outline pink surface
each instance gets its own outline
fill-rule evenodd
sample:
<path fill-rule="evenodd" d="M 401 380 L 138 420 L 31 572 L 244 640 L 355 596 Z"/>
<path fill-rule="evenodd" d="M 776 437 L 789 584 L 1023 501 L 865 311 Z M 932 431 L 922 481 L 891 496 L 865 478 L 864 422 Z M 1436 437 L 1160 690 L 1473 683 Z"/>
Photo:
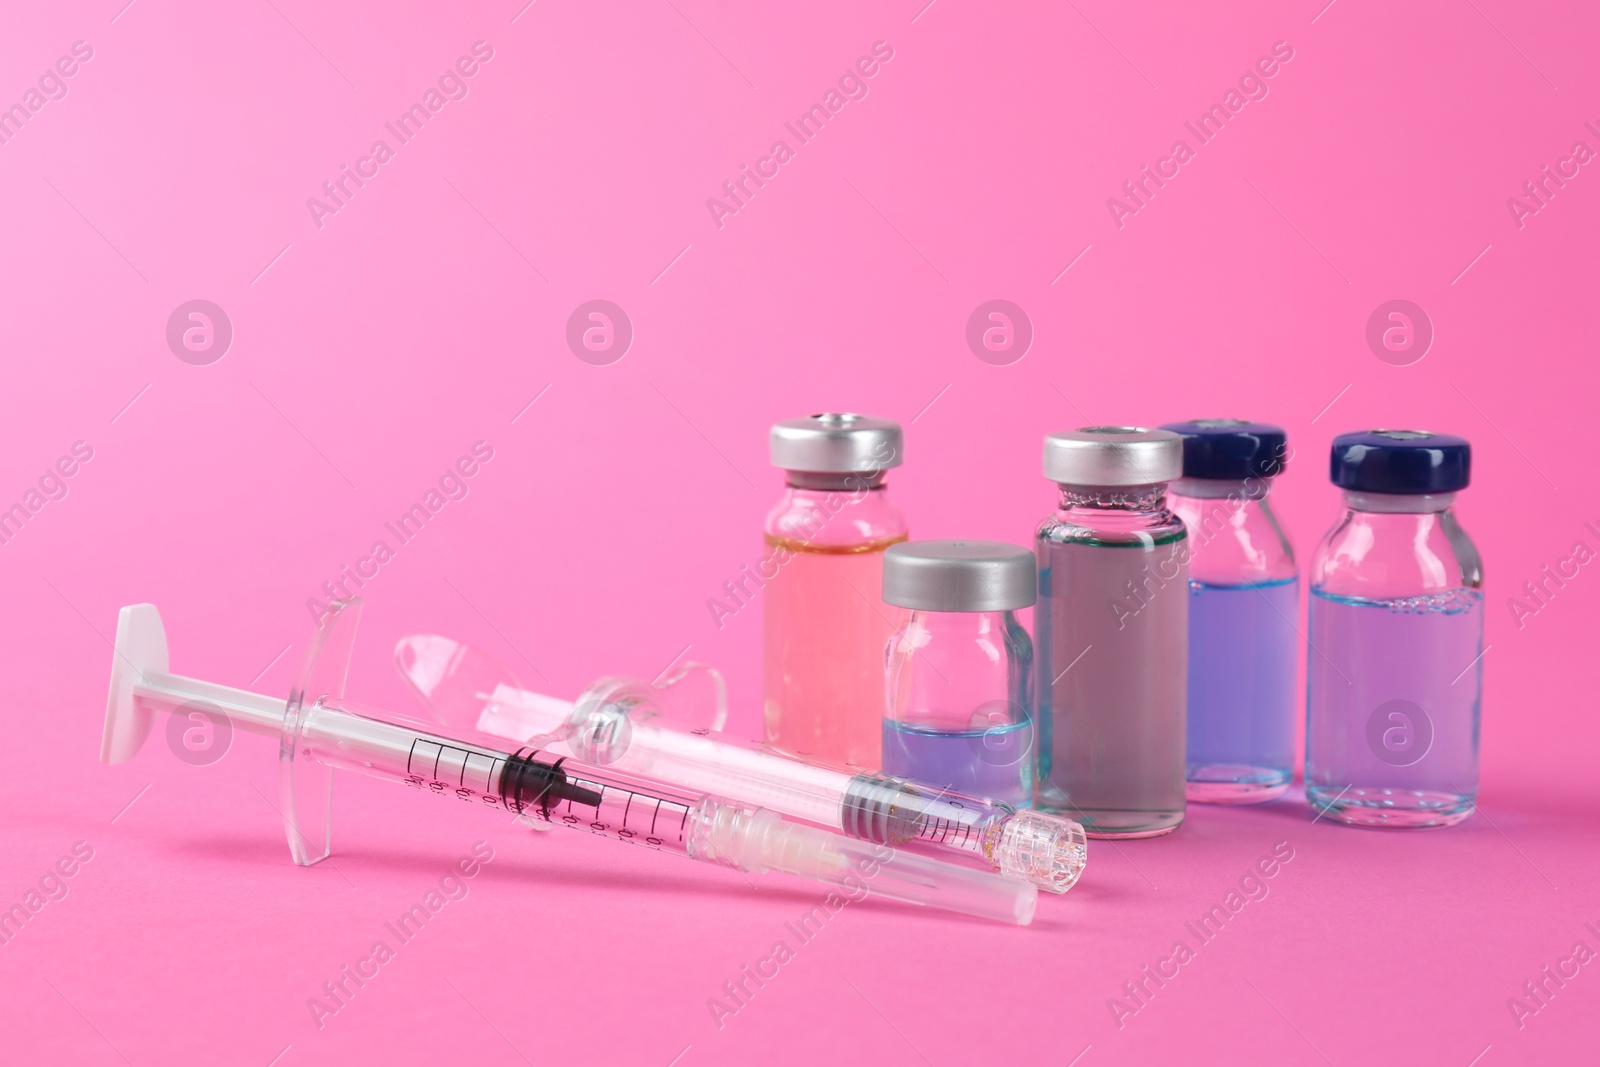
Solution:
<path fill-rule="evenodd" d="M 102 0 L 7 6 L 0 101 L 20 103 L 0 150 L 6 216 L 0 304 L 0 504 L 36 508 L 0 549 L 7 770 L 0 784 L 0 904 L 52 894 L 0 950 L 0 1060 L 85 1063 L 746 1062 L 1571 1064 L 1593 1058 L 1600 965 L 1575 962 L 1600 949 L 1592 663 L 1600 579 L 1572 550 L 1600 548 L 1593 422 L 1600 115 L 1593 11 L 1560 2 L 1119 4 L 573 2 L 349 5 Z M 1278 499 L 1303 560 L 1336 511 L 1323 460 L 1336 431 L 1415 424 L 1472 438 L 1476 482 L 1459 507 L 1489 572 L 1482 815 L 1451 831 L 1396 835 L 1333 827 L 1293 799 L 1256 810 L 1196 810 L 1172 838 L 1092 847 L 1084 883 L 1019 930 L 867 903 L 851 905 L 803 946 L 785 928 L 821 898 L 814 886 L 720 871 L 575 835 L 530 836 L 378 782 L 340 780 L 333 863 L 292 867 L 274 809 L 274 747 L 248 736 L 206 767 L 180 761 L 158 733 L 134 761 L 110 769 L 95 762 L 116 609 L 143 600 L 162 607 L 178 671 L 283 693 L 310 634 L 309 600 L 384 539 L 349 691 L 371 703 L 410 706 L 388 658 L 398 635 L 430 629 L 487 646 L 534 684 L 570 693 L 601 672 L 653 673 L 685 654 L 728 670 L 737 731 L 758 728 L 759 606 L 714 624 L 706 600 L 759 556 L 761 519 L 780 487 L 764 456 L 769 422 L 827 408 L 866 411 L 906 423 L 909 462 L 891 481 L 916 535 L 1026 539 L 1053 497 L 1037 470 L 1041 434 L 1082 424 L 1226 415 L 1282 422 L 1298 452 Z M 1368 318 L 1391 299 L 1425 308 L 1433 337 L 1425 354 L 1368 347 Z M 481 440 L 493 453 L 407 544 L 385 531 Z M 1277 847 L 1292 858 L 1209 944 L 1186 929 Z M 403 946 L 384 927 L 427 895 L 481 839 L 494 853 Z M 795 956 L 719 1029 L 707 1003 L 783 938 Z M 185 349 L 174 309 L 199 298 L 225 309 L 232 345 Z M 1025 309 L 1010 350 L 968 347 L 969 316 L 991 299 Z M 383 938 L 394 955 L 332 1016 L 307 1006 Z M 1180 941 L 1193 953 L 1135 1015 L 1109 1004 Z M 1207 144 L 1185 128 L 1241 83 L 1240 108 Z M 841 84 L 838 112 L 805 144 L 785 127 Z M 1547 564 L 1570 577 L 1535 613 L 1510 602 Z M 1507 1006 L 1547 966 L 1570 975 L 1532 1015 Z M 385 128 L 440 85 L 439 110 L 405 143 Z M 568 317 L 593 299 L 623 307 L 632 329 L 580 316 L 568 347 Z M 369 175 L 333 213 L 321 189 L 349 165 Z M 1169 177 L 1142 205 L 1121 192 L 1146 164 Z M 720 192 L 747 165 L 769 176 L 738 206 Z"/>

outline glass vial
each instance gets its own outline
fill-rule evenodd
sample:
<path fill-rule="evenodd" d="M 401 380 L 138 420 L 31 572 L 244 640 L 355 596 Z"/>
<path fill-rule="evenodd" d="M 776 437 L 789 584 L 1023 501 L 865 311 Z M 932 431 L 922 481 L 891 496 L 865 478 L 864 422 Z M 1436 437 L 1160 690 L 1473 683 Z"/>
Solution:
<path fill-rule="evenodd" d="M 1470 483 L 1470 445 L 1463 438 L 1421 431 L 1376 430 L 1338 436 L 1332 446 L 1331 479 L 1343 492 L 1345 511 L 1317 548 L 1310 571 L 1306 779 L 1308 801 L 1333 819 L 1358 826 L 1431 827 L 1457 824 L 1473 812 L 1477 793 L 1484 615 L 1481 558 L 1451 509 L 1456 493 Z"/>
<path fill-rule="evenodd" d="M 1263 802 L 1281 795 L 1291 783 L 1295 761 L 1296 675 L 1300 640 L 1297 571 L 1291 547 L 1268 501 L 1273 479 L 1284 469 L 1288 442 L 1283 429 L 1267 424 L 1212 419 L 1164 425 L 1184 438 L 1183 477 L 1171 486 L 1170 505 L 1187 527 L 1190 557 L 1187 719 L 1187 798 L 1191 801 L 1228 804 Z"/>
<path fill-rule="evenodd" d="M 1182 472 L 1182 439 L 1171 431 L 1099 425 L 1047 436 L 1044 445 L 1044 474 L 1061 487 L 1059 509 L 1042 522 L 1035 537 L 1040 580 L 1035 618 L 1040 765 L 1035 806 L 1068 815 L 1082 823 L 1091 838 L 1153 837 L 1177 829 L 1185 814 L 1185 723 L 1188 592 L 1187 544 L 1184 523 L 1166 506 L 1166 487 Z"/>
<path fill-rule="evenodd" d="M 1032 676 L 1033 643 L 1013 612 L 1033 605 L 1036 598 L 1035 556 L 1026 548 L 992 541 L 926 541 L 895 545 L 884 556 L 882 595 L 886 603 L 910 612 L 886 646 L 887 713 L 882 721 L 882 772 L 934 787 L 1023 807 L 1031 805 L 1034 779 Z"/>
<path fill-rule="evenodd" d="M 899 424 L 854 414 L 830 413 L 775 424 L 770 433 L 771 462 L 786 472 L 787 492 L 766 518 L 765 542 L 777 574 L 763 586 L 765 732 L 768 742 L 811 761 L 838 764 L 865 771 L 879 770 L 884 711 L 883 647 L 900 620 L 881 600 L 883 552 L 907 537 L 906 523 L 886 493 L 885 472 L 902 461 L 903 437 Z"/>

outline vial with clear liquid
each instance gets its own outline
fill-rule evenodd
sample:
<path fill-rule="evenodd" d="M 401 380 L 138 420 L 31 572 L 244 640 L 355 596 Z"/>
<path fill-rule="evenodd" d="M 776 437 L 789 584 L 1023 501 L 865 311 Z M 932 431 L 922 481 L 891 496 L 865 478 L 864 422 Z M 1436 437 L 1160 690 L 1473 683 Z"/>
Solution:
<path fill-rule="evenodd" d="M 1184 476 L 1171 486 L 1171 507 L 1186 523 L 1190 549 L 1187 726 L 1187 796 L 1190 801 L 1230 804 L 1263 802 L 1281 795 L 1292 781 L 1295 758 L 1296 679 L 1299 644 L 1297 571 L 1291 547 L 1269 503 L 1271 485 L 1286 463 L 1287 434 L 1278 426 L 1227 419 L 1207 419 L 1164 425 L 1184 438 Z"/>
<path fill-rule="evenodd" d="M 1171 833 L 1185 815 L 1185 715 L 1189 593 L 1186 526 L 1167 506 L 1167 484 L 1182 475 L 1182 439 L 1171 431 L 1098 425 L 1045 438 L 1044 474 L 1060 486 L 1060 507 L 1037 528 L 1038 604 L 1035 611 L 1037 723 L 1040 759 L 1034 800 L 1039 809 L 1065 814 L 1082 823 L 1091 838 L 1136 838 Z"/>
<path fill-rule="evenodd" d="M 787 491 L 766 519 L 763 600 L 765 737 L 775 746 L 814 762 L 838 764 L 862 771 L 879 770 L 882 722 L 885 713 L 883 648 L 899 623 L 899 611 L 881 601 L 884 552 L 907 537 L 906 522 L 889 497 L 885 473 L 902 462 L 903 434 L 897 423 L 854 414 L 828 413 L 775 424 L 770 437 L 771 463 L 785 471 Z"/>
<path fill-rule="evenodd" d="M 889 549 L 884 558 L 883 595 L 885 602 L 910 613 L 886 646 L 887 711 L 882 726 L 884 774 L 951 791 L 1025 807 L 1031 805 L 1035 765 L 1032 688 L 1033 644 L 1014 612 L 1032 606 L 1036 597 L 1035 557 L 1029 549 L 990 540 L 905 542 Z"/>
<path fill-rule="evenodd" d="M 1473 812 L 1477 793 L 1484 612 L 1481 557 L 1452 512 L 1455 496 L 1470 480 L 1470 445 L 1460 437 L 1409 430 L 1376 430 L 1338 436 L 1332 446 L 1331 479 L 1343 492 L 1345 511 L 1319 545 L 1310 567 L 1306 790 L 1311 805 L 1339 822 L 1367 827 L 1435 827 L 1457 824 Z"/>

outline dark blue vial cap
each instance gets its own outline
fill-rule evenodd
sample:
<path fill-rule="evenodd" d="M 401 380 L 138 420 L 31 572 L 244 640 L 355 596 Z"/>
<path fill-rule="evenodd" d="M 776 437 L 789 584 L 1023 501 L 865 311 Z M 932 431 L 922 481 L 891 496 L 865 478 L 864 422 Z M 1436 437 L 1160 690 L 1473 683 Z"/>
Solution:
<path fill-rule="evenodd" d="M 1274 425 L 1227 419 L 1200 419 L 1184 422 L 1164 424 L 1161 428 L 1177 433 L 1183 438 L 1183 474 L 1185 478 L 1208 479 L 1237 479 L 1273 477 L 1283 472 L 1287 451 L 1287 434 L 1282 428 Z"/>
<path fill-rule="evenodd" d="M 1455 492 L 1469 485 L 1471 452 L 1469 441 L 1461 437 L 1424 431 L 1379 429 L 1338 435 L 1331 446 L 1330 477 L 1334 485 L 1350 490 L 1383 494 L 1426 494 Z"/>

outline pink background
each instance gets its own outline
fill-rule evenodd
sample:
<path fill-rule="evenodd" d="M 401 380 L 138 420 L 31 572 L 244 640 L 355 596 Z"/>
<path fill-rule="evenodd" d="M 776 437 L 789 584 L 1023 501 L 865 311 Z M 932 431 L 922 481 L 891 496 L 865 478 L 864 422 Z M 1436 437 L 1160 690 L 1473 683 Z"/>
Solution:
<path fill-rule="evenodd" d="M 1097 1064 L 1171 1062 L 1487 1064 L 1575 1062 L 1593 1056 L 1600 964 L 1589 964 L 1519 1029 L 1506 1001 L 1600 926 L 1592 658 L 1600 578 L 1589 565 L 1519 630 L 1507 599 L 1600 525 L 1592 435 L 1600 176 L 1590 163 L 1520 229 L 1505 202 L 1600 123 L 1592 11 L 1551 2 L 1112 4 L 575 2 L 346 5 L 102 0 L 7 6 L 0 43 L 0 103 L 19 99 L 79 39 L 94 55 L 0 150 L 5 252 L 0 287 L 0 505 L 10 506 L 80 439 L 94 454 L 0 551 L 7 770 L 0 782 L 0 905 L 18 901 L 79 840 L 95 855 L 0 953 L 0 1059 L 84 1064 L 436 1062 Z M 136 760 L 110 769 L 95 763 L 116 609 L 150 600 L 168 620 L 175 671 L 283 693 L 311 632 L 306 603 L 480 439 L 495 457 L 373 580 L 349 692 L 373 704 L 412 708 L 388 661 L 400 634 L 431 629 L 487 646 L 531 683 L 570 693 L 603 672 L 653 674 L 682 654 L 726 669 L 741 733 L 758 728 L 759 610 L 713 625 L 705 601 L 758 554 L 761 516 L 781 490 L 764 443 L 770 421 L 828 409 L 866 411 L 906 423 L 908 463 L 891 481 L 916 535 L 1026 539 L 1053 499 L 1037 468 L 1041 435 L 1082 424 L 1226 415 L 1282 422 L 1298 452 L 1278 499 L 1303 560 L 1336 513 L 1324 459 L 1333 433 L 1378 425 L 1422 426 L 1471 438 L 1476 480 L 1459 507 L 1489 572 L 1482 815 L 1451 831 L 1392 835 L 1317 824 L 1299 798 L 1255 810 L 1200 809 L 1168 840 L 1094 846 L 1084 883 L 1021 930 L 869 903 L 847 908 L 719 1031 L 706 1004 L 821 897 L 813 885 L 721 871 L 573 835 L 530 836 L 367 780 L 340 779 L 333 864 L 292 867 L 276 816 L 274 746 L 247 736 L 209 767 L 181 763 L 156 734 Z M 1280 841 L 1295 851 L 1270 888 L 1119 1030 L 1106 1003 Z M 1279 40 L 1294 48 L 1267 88 L 1119 230 L 1105 204 Z M 320 1030 L 306 1005 L 481 838 L 496 858 Z M 480 39 L 494 58 L 320 230 L 305 204 Z M 894 51 L 855 100 L 719 230 L 705 201 L 757 159 L 877 40 Z M 624 307 L 636 334 L 620 363 L 590 366 L 565 345 L 568 315 L 596 297 Z M 997 297 L 1025 308 L 1036 337 L 1019 363 L 987 365 L 964 342 L 970 312 Z M 1395 367 L 1367 348 L 1368 315 L 1396 297 L 1424 307 L 1437 336 L 1420 362 Z M 236 335 L 221 361 L 191 366 L 166 346 L 168 315 L 195 297 L 221 305 Z"/>

